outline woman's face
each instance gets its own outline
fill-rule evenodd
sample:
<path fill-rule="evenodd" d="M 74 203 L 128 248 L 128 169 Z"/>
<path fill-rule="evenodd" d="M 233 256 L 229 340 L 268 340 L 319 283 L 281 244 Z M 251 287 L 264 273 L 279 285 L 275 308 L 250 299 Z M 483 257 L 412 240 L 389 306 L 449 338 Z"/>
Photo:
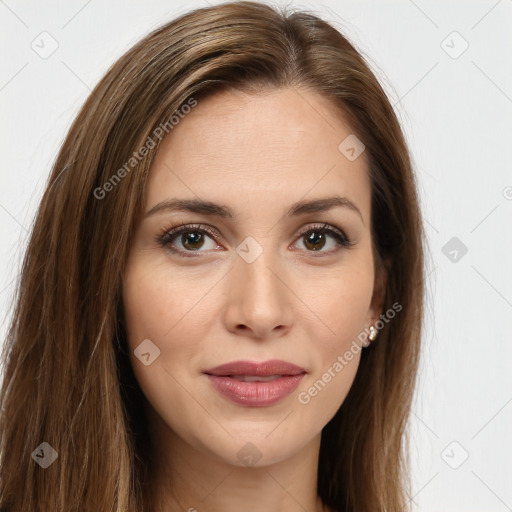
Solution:
<path fill-rule="evenodd" d="M 358 335 L 379 318 L 381 297 L 374 293 L 374 270 L 370 226 L 370 186 L 366 156 L 348 125 L 335 115 L 332 106 L 313 92 L 289 88 L 255 96 L 233 91 L 219 93 L 199 102 L 164 139 L 148 177 L 145 213 L 152 212 L 139 223 L 125 270 L 123 296 L 131 364 L 146 399 L 153 433 L 234 465 L 267 465 L 290 457 L 318 436 L 345 399 L 355 376 L 360 357 Z M 279 359 L 304 369 L 300 377 L 280 376 L 277 382 L 240 382 L 237 377 L 211 378 L 205 373 L 218 365 L 243 360 L 257 363 Z M 174 200 L 209 202 L 219 206 L 187 211 L 155 206 Z M 333 198 L 345 198 L 338 204 L 324 209 L 321 202 L 294 213 L 296 204 Z M 187 233 L 165 236 L 166 230 L 189 225 Z M 232 394 L 221 392 L 215 383 L 232 390 Z M 342 245 L 344 235 L 352 245 Z M 232 216 L 218 214 L 229 209 Z M 330 231 L 322 233 L 324 223 Z"/>

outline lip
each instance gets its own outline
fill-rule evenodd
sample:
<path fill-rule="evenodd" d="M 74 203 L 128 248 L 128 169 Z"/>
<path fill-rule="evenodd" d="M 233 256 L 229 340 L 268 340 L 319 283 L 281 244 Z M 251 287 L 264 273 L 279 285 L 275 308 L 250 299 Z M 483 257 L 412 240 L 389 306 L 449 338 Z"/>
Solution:
<path fill-rule="evenodd" d="M 230 362 L 204 371 L 204 373 L 211 375 L 218 376 L 245 375 L 257 376 L 262 377 L 274 375 L 293 376 L 306 373 L 306 370 L 294 364 L 281 360 L 274 359 L 259 363 L 257 362 L 243 360 Z"/>
<path fill-rule="evenodd" d="M 204 372 L 216 390 L 223 396 L 236 404 L 251 407 L 265 407 L 276 403 L 292 393 L 297 387 L 307 372 L 302 367 L 280 360 L 272 360 L 261 363 L 246 361 L 237 361 L 218 366 Z M 233 377 L 244 375 L 262 377 L 277 375 L 281 376 L 271 381 L 249 382 L 240 381 Z"/>

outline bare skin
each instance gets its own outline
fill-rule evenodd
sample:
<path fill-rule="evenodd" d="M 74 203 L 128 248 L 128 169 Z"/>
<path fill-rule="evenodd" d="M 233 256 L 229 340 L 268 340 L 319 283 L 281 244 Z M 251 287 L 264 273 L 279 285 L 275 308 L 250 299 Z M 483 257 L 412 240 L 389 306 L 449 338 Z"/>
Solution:
<path fill-rule="evenodd" d="M 149 173 L 145 213 L 167 198 L 202 199 L 231 207 L 237 217 L 230 219 L 199 213 L 162 210 L 143 219 L 136 231 L 124 277 L 123 299 L 132 366 L 147 400 L 146 408 L 153 445 L 154 478 L 151 485 L 163 512 L 186 511 L 231 512 L 248 509 L 265 512 L 319 512 L 326 510 L 317 494 L 317 468 L 322 429 L 336 413 L 352 385 L 360 359 L 360 352 L 344 365 L 308 403 L 299 400 L 348 349 L 360 333 L 377 321 L 382 310 L 382 287 L 376 285 L 370 226 L 371 189 L 365 152 L 352 162 L 337 147 L 352 131 L 326 100 L 309 91 L 289 88 L 251 96 L 240 92 L 221 92 L 200 102 L 165 138 Z M 297 390 L 273 405 L 262 407 L 239 406 L 218 393 L 203 372 L 220 364 L 240 359 L 258 361 L 280 359 L 299 365 L 307 371 Z M 348 198 L 358 210 L 342 206 L 290 217 L 284 216 L 293 203 L 335 196 Z M 163 247 L 156 240 L 167 228 L 193 224 L 211 227 L 215 236 L 191 228 L 188 234 L 177 235 Z M 133 351 L 147 338 L 161 351 L 151 365 L 144 366 Z M 310 235 L 325 224 L 341 230 L 354 245 L 345 248 L 329 233 L 313 240 Z M 263 252 L 249 264 L 236 249 L 249 235 Z M 248 448 L 258 460 L 250 466 L 239 455 Z"/>

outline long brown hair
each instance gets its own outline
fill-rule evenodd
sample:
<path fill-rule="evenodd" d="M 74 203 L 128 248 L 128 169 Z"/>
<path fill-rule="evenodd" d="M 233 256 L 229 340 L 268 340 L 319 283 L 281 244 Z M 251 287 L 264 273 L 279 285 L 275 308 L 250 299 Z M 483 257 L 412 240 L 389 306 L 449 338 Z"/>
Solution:
<path fill-rule="evenodd" d="M 363 350 L 355 381 L 343 405 L 322 432 L 318 474 L 318 493 L 324 503 L 339 511 L 399 511 L 407 508 L 407 461 L 404 438 L 417 373 L 424 303 L 424 232 L 411 162 L 401 128 L 388 98 L 362 56 L 337 29 L 309 12 L 282 10 L 254 2 L 234 2 L 195 10 L 170 22 L 145 37 L 117 61 L 91 93 L 71 127 L 57 157 L 33 225 L 22 268 L 11 323 L 2 354 L 4 373 L 0 395 L 0 508 L 9 512 L 56 511 L 153 511 L 152 497 L 148 492 L 149 465 L 146 427 L 142 412 L 142 394 L 129 364 L 120 297 L 123 271 L 133 232 L 143 208 L 147 175 L 159 144 L 154 132 L 159 126 L 170 127 L 169 121 L 192 97 L 196 102 L 217 90 L 235 88 L 249 92 L 287 87 L 308 89 L 323 96 L 350 121 L 351 129 L 366 146 L 371 182 L 371 225 L 378 275 L 385 266 L 388 276 L 383 311 L 398 303 L 402 310 L 382 328 L 376 341 Z M 58 453 L 56 460 L 45 469 L 36 461 L 49 446 Z M 147 150 L 143 158 L 134 157 L 144 145 Z"/>

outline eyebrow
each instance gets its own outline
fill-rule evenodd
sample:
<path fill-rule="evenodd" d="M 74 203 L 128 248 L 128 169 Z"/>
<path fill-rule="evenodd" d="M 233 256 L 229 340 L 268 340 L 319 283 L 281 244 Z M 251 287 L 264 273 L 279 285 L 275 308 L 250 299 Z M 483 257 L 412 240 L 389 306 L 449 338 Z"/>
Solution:
<path fill-rule="evenodd" d="M 144 219 L 162 211 L 183 211 L 229 219 L 235 219 L 237 216 L 230 207 L 199 199 L 172 199 L 167 199 L 155 205 L 145 214 Z M 286 217 L 294 217 L 311 213 L 324 212 L 337 207 L 345 208 L 353 211 L 357 213 L 364 224 L 364 220 L 360 211 L 354 203 L 345 197 L 333 196 L 334 197 L 321 198 L 294 203 L 285 214 Z"/>

